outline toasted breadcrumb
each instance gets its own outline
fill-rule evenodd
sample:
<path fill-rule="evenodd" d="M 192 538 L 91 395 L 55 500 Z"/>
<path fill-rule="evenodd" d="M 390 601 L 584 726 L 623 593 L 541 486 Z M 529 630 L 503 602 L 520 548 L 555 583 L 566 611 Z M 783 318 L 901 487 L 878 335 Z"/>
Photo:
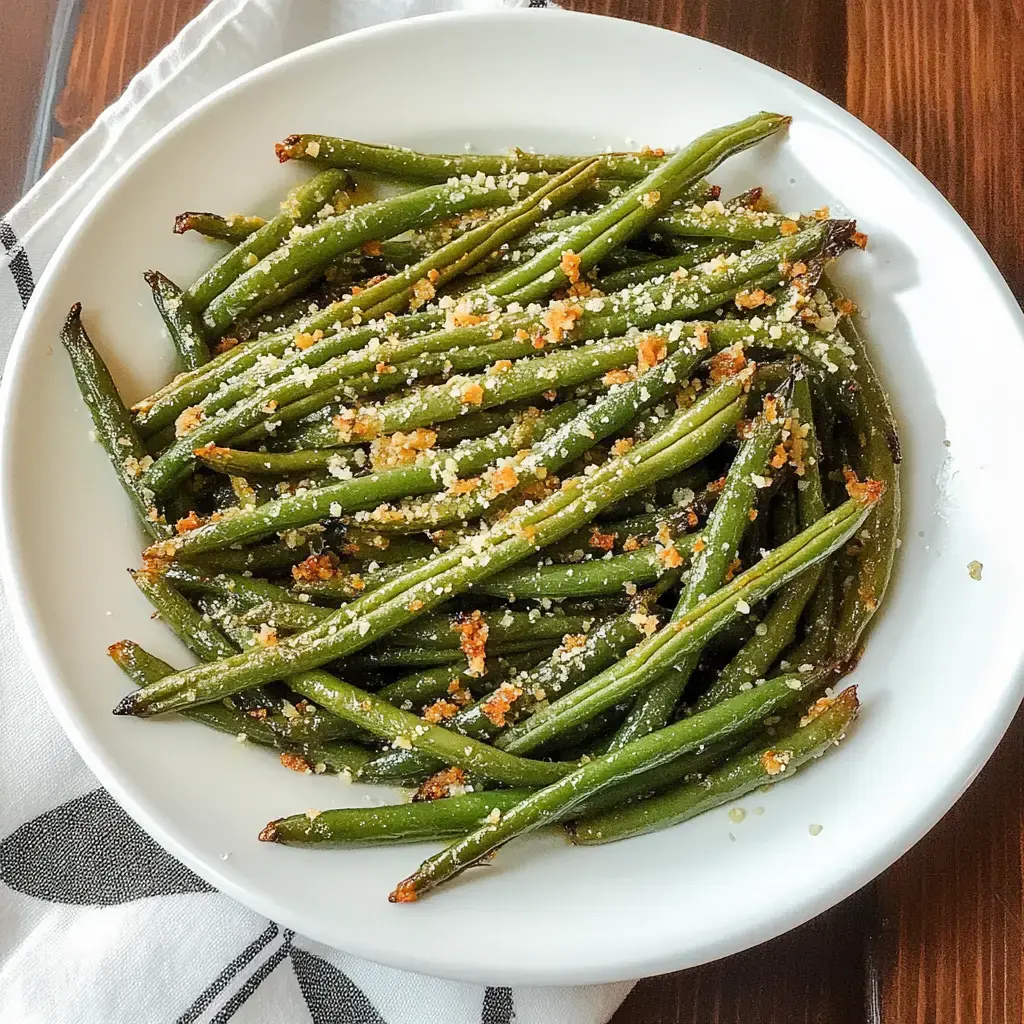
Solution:
<path fill-rule="evenodd" d="M 460 495 L 470 493 L 477 489 L 480 485 L 481 481 L 481 477 L 472 477 L 468 478 L 460 479 L 455 480 L 449 489 L 449 493 L 455 495 Z"/>
<path fill-rule="evenodd" d="M 609 551 L 613 549 L 617 535 L 614 533 L 601 533 L 597 526 L 593 526 L 588 543 L 590 547 L 598 550 Z"/>
<path fill-rule="evenodd" d="M 657 616 L 651 614 L 647 614 L 641 611 L 633 612 L 629 617 L 629 621 L 645 636 L 650 636 L 656 631 L 658 624 L 658 620 Z"/>
<path fill-rule="evenodd" d="M 660 564 L 666 569 L 672 569 L 680 566 L 685 562 L 682 556 L 679 552 L 674 543 L 664 545 L 659 545 L 657 549 L 657 558 Z"/>
<path fill-rule="evenodd" d="M 782 751 L 768 750 L 763 753 L 761 759 L 762 766 L 765 772 L 770 776 L 774 776 L 784 772 L 792 756 L 791 752 L 787 751 Z"/>
<path fill-rule="evenodd" d="M 410 303 L 410 307 L 415 309 L 421 306 L 435 297 L 436 291 L 433 284 L 425 278 L 420 278 L 412 285 L 412 293 L 413 297 Z"/>
<path fill-rule="evenodd" d="M 849 497 L 866 505 L 872 504 L 878 501 L 884 493 L 885 487 L 884 483 L 870 479 L 860 481 L 856 473 L 847 466 L 843 472 L 847 492 Z"/>
<path fill-rule="evenodd" d="M 522 689 L 510 682 L 504 682 L 489 696 L 480 705 L 481 712 L 498 728 L 504 727 L 506 723 L 506 716 L 512 705 L 523 693 Z"/>
<path fill-rule="evenodd" d="M 737 374 L 746 366 L 747 362 L 741 341 L 722 350 L 711 358 L 709 374 L 712 383 L 718 383 Z"/>
<path fill-rule="evenodd" d="M 519 482 L 518 476 L 512 465 L 507 464 L 496 469 L 491 473 L 488 481 L 491 494 L 495 496 L 512 490 Z"/>
<path fill-rule="evenodd" d="M 375 437 L 379 432 L 379 423 L 376 416 L 372 413 L 358 414 L 352 409 L 346 409 L 332 418 L 332 425 L 337 432 L 341 442 L 351 442 L 354 438 L 369 439 Z"/>
<path fill-rule="evenodd" d="M 300 332 L 295 339 L 295 346 L 301 350 L 305 350 L 311 347 L 324 337 L 323 331 L 318 329 L 311 333 L 304 332 Z"/>
<path fill-rule="evenodd" d="M 280 763 L 285 767 L 293 771 L 305 774 L 312 774 L 312 766 L 300 755 L 288 752 L 282 752 L 279 757 Z"/>
<path fill-rule="evenodd" d="M 628 383 L 634 377 L 629 371 L 624 369 L 615 369 L 607 372 L 603 378 L 603 382 L 609 386 L 624 384 Z"/>
<path fill-rule="evenodd" d="M 638 357 L 637 366 L 638 373 L 643 373 L 661 363 L 667 357 L 667 344 L 664 338 L 656 334 L 648 334 L 641 338 L 637 346 Z"/>
<path fill-rule="evenodd" d="M 753 290 L 744 290 L 737 293 L 734 300 L 736 307 L 744 309 L 753 309 L 765 304 L 771 297 L 761 288 L 757 288 Z"/>
<path fill-rule="evenodd" d="M 581 307 L 565 301 L 556 301 L 551 304 L 540 319 L 547 331 L 546 339 L 553 344 L 562 341 L 582 314 Z"/>
<path fill-rule="evenodd" d="M 485 671 L 486 649 L 489 627 L 479 609 L 469 613 L 460 613 L 453 624 L 452 628 L 458 630 L 461 635 L 460 648 L 468 660 L 467 674 L 473 676 L 482 676 Z"/>
<path fill-rule="evenodd" d="M 790 236 L 795 234 L 799 231 L 799 227 L 797 223 L 790 219 L 784 219 L 781 223 L 779 227 L 780 234 L 784 236 Z"/>
<path fill-rule="evenodd" d="M 434 725 L 455 715 L 458 710 L 458 706 L 451 702 L 440 697 L 425 709 L 422 716 L 426 720 Z"/>
<path fill-rule="evenodd" d="M 292 576 L 296 582 L 320 582 L 336 578 L 341 574 L 336 557 L 328 552 L 320 554 L 313 554 L 291 568 Z"/>
<path fill-rule="evenodd" d="M 476 405 L 482 404 L 484 397 L 484 393 L 481 385 L 475 382 L 468 382 L 460 389 L 460 399 L 463 404 Z"/>
<path fill-rule="evenodd" d="M 392 468 L 413 463 L 421 453 L 435 447 L 437 440 L 437 431 L 420 427 L 407 432 L 396 432 L 388 436 L 379 437 L 372 442 L 370 449 L 371 466 L 376 470 Z"/>
<path fill-rule="evenodd" d="M 197 427 L 205 418 L 205 412 L 200 406 L 192 406 L 183 410 L 175 420 L 175 437 L 181 437 Z"/>
<path fill-rule="evenodd" d="M 176 522 L 175 526 L 176 532 L 180 535 L 198 528 L 203 525 L 204 520 L 193 510 L 186 516 Z"/>
<path fill-rule="evenodd" d="M 464 771 L 455 765 L 435 773 L 422 784 L 413 796 L 413 802 L 423 802 L 446 798 L 465 791 L 466 783 L 466 777 Z"/>
<path fill-rule="evenodd" d="M 578 282 L 580 278 L 580 271 L 581 257 L 571 250 L 567 250 L 562 252 L 559 264 L 560 268 L 568 280 L 570 284 L 574 284 Z"/>
<path fill-rule="evenodd" d="M 467 300 L 462 300 L 449 310 L 446 316 L 446 328 L 473 326 L 485 321 L 488 317 L 473 312 Z"/>

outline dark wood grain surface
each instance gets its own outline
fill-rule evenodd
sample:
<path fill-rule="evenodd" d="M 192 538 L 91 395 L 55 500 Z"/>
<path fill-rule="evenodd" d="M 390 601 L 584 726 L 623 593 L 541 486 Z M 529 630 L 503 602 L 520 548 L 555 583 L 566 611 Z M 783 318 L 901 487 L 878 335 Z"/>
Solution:
<path fill-rule="evenodd" d="M 1024 848 L 1024 717 L 1019 716 L 993 758 L 957 806 L 929 835 L 878 880 L 832 911 L 770 943 L 706 967 L 641 982 L 614 1018 L 614 1024 L 775 1024 L 875 1024 L 1001 1024 L 1024 1021 Z M 803 81 L 851 110 L 912 160 L 950 200 L 982 240 L 1020 299 L 1024 289 L 1024 0 L 562 0 L 565 7 L 646 22 L 695 35 L 745 53 Z M 12 204 L 46 162 L 58 157 L 121 92 L 135 72 L 203 6 L 202 0 L 0 0 L 0 97 L 0 209 Z"/>

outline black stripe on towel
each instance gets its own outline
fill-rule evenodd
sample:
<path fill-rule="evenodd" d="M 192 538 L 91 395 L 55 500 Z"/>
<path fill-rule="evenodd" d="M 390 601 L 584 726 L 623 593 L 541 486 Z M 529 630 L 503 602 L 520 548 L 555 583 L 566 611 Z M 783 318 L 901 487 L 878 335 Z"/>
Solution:
<path fill-rule="evenodd" d="M 0 218 L 0 240 L 10 257 L 9 266 L 22 303 L 23 308 L 27 306 L 34 289 L 33 275 L 27 254 L 19 242 L 12 228 L 4 219 Z"/>

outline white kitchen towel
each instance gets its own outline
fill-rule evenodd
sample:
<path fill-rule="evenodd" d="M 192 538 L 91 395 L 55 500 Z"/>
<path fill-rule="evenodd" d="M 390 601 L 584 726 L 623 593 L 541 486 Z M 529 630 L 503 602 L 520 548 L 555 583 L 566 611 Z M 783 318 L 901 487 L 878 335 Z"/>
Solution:
<path fill-rule="evenodd" d="M 305 1024 L 596 1024 L 607 1020 L 631 987 L 627 984 L 557 989 L 500 988 L 458 984 L 396 971 L 350 957 L 309 941 L 245 909 L 209 886 L 163 851 L 122 812 L 80 761 L 40 698 L 14 634 L 6 603 L 0 603 L 0 1024 Z M 503 6 L 501 0 L 214 0 L 133 80 L 125 92 L 0 223 L 0 358 L 5 358 L 23 310 L 42 271 L 76 216 L 123 162 L 170 120 L 223 84 L 269 60 L 316 41 L 384 21 L 444 10 Z M 505 6 L 544 7 L 544 0 L 505 0 Z"/>

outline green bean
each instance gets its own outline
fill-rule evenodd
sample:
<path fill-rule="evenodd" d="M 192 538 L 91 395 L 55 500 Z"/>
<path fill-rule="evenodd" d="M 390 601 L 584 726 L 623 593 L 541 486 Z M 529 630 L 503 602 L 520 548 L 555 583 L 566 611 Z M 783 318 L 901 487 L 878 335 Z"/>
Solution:
<path fill-rule="evenodd" d="M 361 652 L 343 662 L 344 674 L 349 674 L 385 668 L 442 665 L 455 665 L 465 661 L 465 655 L 454 649 L 425 646 L 407 646 L 383 643 Z M 501 655 L 509 656 L 528 655 L 552 649 L 551 641 L 534 641 L 527 639 L 493 644 L 490 653 L 496 656 Z"/>
<path fill-rule="evenodd" d="M 325 206 L 334 193 L 346 186 L 350 180 L 344 172 L 328 168 L 292 190 L 282 204 L 280 213 L 250 235 L 222 258 L 185 291 L 186 302 L 197 312 L 205 310 L 214 299 L 228 288 L 256 262 L 272 253 L 289 235 L 295 227 L 306 224 Z"/>
<path fill-rule="evenodd" d="M 432 615 L 426 616 L 396 631 L 389 636 L 389 643 L 410 646 L 420 645 L 443 648 L 459 648 L 463 641 L 463 629 L 468 624 L 486 627 L 488 645 L 526 640 L 533 641 L 560 639 L 567 634 L 586 633 L 593 621 L 593 616 L 566 614 L 559 612 L 542 613 L 538 611 L 528 612 L 505 609 L 500 611 L 485 611 L 479 614 Z"/>
<path fill-rule="evenodd" d="M 650 798 L 575 821 L 568 826 L 571 839 L 576 844 L 587 845 L 610 842 L 668 827 L 740 797 L 762 786 L 791 778 L 799 766 L 821 755 L 840 741 L 857 712 L 858 704 L 855 687 L 851 687 L 841 692 L 826 709 L 794 730 L 753 751 L 739 753 L 706 776 Z"/>
<path fill-rule="evenodd" d="M 721 430 L 720 421 L 730 422 L 728 410 L 696 429 L 686 411 L 677 414 L 671 424 L 648 441 L 608 461 L 592 475 L 572 478 L 557 492 L 536 505 L 521 507 L 484 533 L 471 535 L 448 551 L 442 552 L 339 610 L 320 625 L 263 650 L 188 669 L 124 699 L 114 713 L 149 715 L 211 700 L 291 672 L 302 671 L 351 654 L 492 575 L 573 531 L 611 503 L 693 463 L 695 448 L 702 452 L 707 433 Z"/>
<path fill-rule="evenodd" d="M 226 474 L 252 476 L 278 476 L 333 471 L 332 475 L 346 471 L 357 472 L 362 468 L 356 460 L 333 449 L 310 450 L 281 453 L 257 452 L 220 447 L 211 444 L 195 450 L 197 459 L 210 469 Z M 368 461 L 363 451 L 363 466 Z"/>
<path fill-rule="evenodd" d="M 246 342 L 282 332 L 289 332 L 313 312 L 317 312 L 325 304 L 330 301 L 338 301 L 338 297 L 329 298 L 323 287 L 315 286 L 266 311 L 239 318 L 232 327 L 232 337 L 239 342 Z"/>
<path fill-rule="evenodd" d="M 377 692 L 378 697 L 404 710 L 410 710 L 415 707 L 421 708 L 438 699 L 447 698 L 454 692 L 470 691 L 478 693 L 488 693 L 497 685 L 497 681 L 510 671 L 513 665 L 525 660 L 529 664 L 537 658 L 532 652 L 505 658 L 491 658 L 482 677 L 444 666 L 412 672 L 385 686 Z"/>
<path fill-rule="evenodd" d="M 762 624 L 723 670 L 717 679 L 695 705 L 697 710 L 702 710 L 719 700 L 739 692 L 740 687 L 764 677 L 781 652 L 792 643 L 800 619 L 822 576 L 823 563 L 819 563 L 796 578 L 779 592 Z M 818 467 L 819 459 L 817 440 L 814 427 L 811 393 L 806 377 L 798 377 L 794 383 L 792 418 L 796 423 L 807 428 L 807 436 L 801 439 L 806 445 L 805 453 L 798 453 L 798 471 L 802 471 L 796 502 L 799 528 L 805 529 L 825 515 L 826 509 Z"/>
<path fill-rule="evenodd" d="M 371 240 L 390 237 L 472 209 L 508 206 L 518 199 L 519 186 L 506 181 L 492 187 L 461 183 L 456 185 L 433 185 L 351 209 L 289 239 L 285 244 L 249 269 L 211 301 L 204 313 L 204 322 L 213 331 L 224 330 L 239 316 L 247 312 L 263 295 L 300 274 L 324 268 L 337 256 Z M 534 178 L 525 187 L 533 192 L 548 182 Z"/>
<path fill-rule="evenodd" d="M 660 259 L 652 259 L 611 274 L 601 275 L 600 286 L 606 292 L 618 291 L 632 285 L 639 284 L 682 270 L 687 270 L 712 260 L 717 256 L 740 251 L 739 243 L 728 240 L 716 241 L 692 248 L 680 254 Z"/>
<path fill-rule="evenodd" d="M 630 538 L 646 546 L 660 530 L 665 530 L 672 541 L 692 532 L 705 519 L 717 500 L 721 490 L 720 486 L 707 486 L 697 494 L 690 488 L 678 488 L 684 492 L 674 505 L 664 506 L 623 519 L 615 519 L 598 525 L 592 525 L 546 550 L 546 555 L 556 560 L 574 563 L 584 560 L 587 554 L 592 554 L 594 558 L 600 557 L 597 553 L 612 539 L 614 547 L 623 547 Z"/>
<path fill-rule="evenodd" d="M 839 322 L 839 329 L 845 342 L 853 352 L 851 358 L 855 365 L 854 379 L 858 388 L 857 419 L 854 425 L 861 445 L 860 466 L 864 473 L 884 484 L 885 491 L 872 518 L 870 528 L 861 535 L 854 582 L 847 592 L 840 610 L 833 637 L 833 656 L 843 664 L 856 658 L 862 634 L 884 598 L 889 584 L 898 543 L 901 500 L 899 486 L 900 449 L 895 422 L 888 400 L 870 360 L 856 324 L 849 316 L 843 316 Z M 831 283 L 823 279 L 822 286 L 830 298 L 837 294 Z"/>
<path fill-rule="evenodd" d="M 584 764 L 529 796 L 492 822 L 471 833 L 424 862 L 414 874 L 400 883 L 389 897 L 389 902 L 410 902 L 484 858 L 511 840 L 546 824 L 564 819 L 588 798 L 617 783 L 671 761 L 679 756 L 745 731 L 772 712 L 792 704 L 805 685 L 805 680 L 794 676 L 784 676 L 767 682 L 759 688 L 729 699 L 704 712 L 642 737 L 610 753 Z"/>
<path fill-rule="evenodd" d="M 173 230 L 175 234 L 183 234 L 190 230 L 194 230 L 198 233 L 208 238 L 227 241 L 237 244 L 243 242 L 267 223 L 264 218 L 239 214 L 224 216 L 214 213 L 189 211 L 179 214 L 175 217 Z"/>
<path fill-rule="evenodd" d="M 165 577 L 148 570 L 129 571 L 133 581 L 158 612 L 161 619 L 167 623 L 193 653 L 205 660 L 213 660 L 237 653 L 238 648 L 223 634 L 219 628 L 194 609 L 191 604 L 168 583 Z"/>
<path fill-rule="evenodd" d="M 297 738 L 285 716 L 266 713 L 281 704 L 259 687 L 223 701 L 191 710 L 187 716 L 222 731 L 244 736 L 262 745 L 289 749 L 288 742 Z M 169 588 L 142 582 L 139 587 L 194 654 L 209 659 L 236 652 L 238 648 L 213 625 L 206 622 L 191 606 L 184 612 L 180 606 L 185 600 Z M 174 670 L 129 640 L 108 647 L 108 653 L 129 677 L 140 685 L 157 681 Z M 320 715 L 315 728 L 307 728 L 302 738 L 332 737 L 346 730 L 350 736 L 356 731 L 349 724 L 333 719 L 340 729 L 331 729 Z M 262 711 L 258 717 L 249 713 L 255 710 Z"/>
<path fill-rule="evenodd" d="M 663 212 L 683 190 L 711 170 L 724 159 L 749 147 L 787 126 L 790 119 L 766 112 L 706 133 L 685 148 L 664 161 L 630 189 L 601 208 L 581 224 L 568 230 L 558 241 L 488 285 L 487 290 L 491 295 L 512 296 L 521 303 L 536 300 L 569 283 L 569 278 L 562 266 L 564 252 L 571 251 L 579 257 L 579 271 L 584 271 L 595 265 L 617 246 L 639 232 Z"/>
<path fill-rule="evenodd" d="M 453 839 L 484 823 L 495 810 L 506 811 L 527 796 L 529 789 L 474 792 L 428 801 L 367 808 L 347 808 L 295 815 L 270 822 L 259 835 L 260 840 L 288 845 L 333 848 Z"/>
<path fill-rule="evenodd" d="M 658 579 L 667 571 L 664 556 L 652 545 L 637 551 L 570 565 L 542 565 L 532 568 L 518 567 L 507 570 L 474 587 L 474 592 L 514 600 L 606 595 L 626 593 L 631 586 L 648 584 Z M 688 558 L 688 549 L 683 554 Z"/>
<path fill-rule="evenodd" d="M 169 528 L 154 502 L 154 495 L 142 479 L 146 466 L 152 462 L 117 391 L 107 367 L 91 342 L 81 322 L 81 303 L 72 306 L 61 331 L 60 338 L 70 358 L 79 389 L 92 418 L 96 438 L 104 448 L 143 528 L 150 537 L 158 540 L 169 535 Z"/>
<path fill-rule="evenodd" d="M 755 503 L 759 486 L 767 483 L 763 476 L 768 470 L 768 463 L 782 429 L 777 399 L 773 396 L 765 399 L 764 409 L 754 422 L 727 474 L 724 487 L 704 530 L 699 552 L 694 556 L 692 568 L 673 617 L 678 622 L 727 581 L 730 564 L 737 555 Z M 700 653 L 698 649 L 690 651 L 675 662 L 668 673 L 638 696 L 632 710 L 613 740 L 612 749 L 617 749 L 637 738 L 662 727 L 668 722 L 697 664 Z"/>
<path fill-rule="evenodd" d="M 696 781 L 721 764 L 750 742 L 750 737 L 762 728 L 761 723 L 756 723 L 745 732 L 741 730 L 725 740 L 704 745 L 703 749 L 677 758 L 604 789 L 588 799 L 574 811 L 574 820 L 599 814 L 611 809 L 649 798 L 683 781 Z M 571 828 L 571 822 L 566 822 L 566 829 Z"/>
<path fill-rule="evenodd" d="M 758 563 L 703 600 L 687 613 L 647 639 L 625 658 L 590 681 L 506 732 L 496 742 L 504 749 L 519 752 L 533 749 L 567 727 L 617 703 L 625 696 L 651 684 L 683 656 L 699 650 L 723 628 L 749 612 L 750 607 L 769 596 L 790 579 L 839 548 L 859 527 L 879 497 L 874 493 L 860 493 L 789 542 L 770 552 Z"/>
<path fill-rule="evenodd" d="M 455 666 L 466 659 L 458 650 L 421 647 L 402 647 L 382 645 L 373 647 L 343 662 L 344 673 L 357 677 L 365 671 L 395 668 L 406 669 L 433 666 Z"/>
<path fill-rule="evenodd" d="M 804 639 L 786 655 L 787 663 L 800 667 L 809 664 L 816 666 L 824 665 L 831 648 L 834 623 L 835 601 L 835 558 L 825 564 L 821 578 L 805 614 L 806 626 Z"/>
<path fill-rule="evenodd" d="M 305 537 L 288 538 L 295 542 L 291 544 L 283 540 L 241 548 L 227 548 L 195 555 L 191 562 L 198 569 L 208 574 L 226 573 L 243 574 L 247 572 L 265 576 L 289 571 L 292 566 L 314 553 L 314 542 L 319 533 L 319 528 L 310 527 L 317 532 Z"/>
<path fill-rule="evenodd" d="M 177 563 L 160 566 L 160 571 L 167 581 L 188 593 L 206 594 L 227 598 L 234 607 L 248 608 L 268 601 L 281 602 L 298 602 L 298 595 L 286 589 L 263 580 L 238 574 L 226 573 L 208 574 L 197 566 Z"/>
<path fill-rule="evenodd" d="M 489 437 L 463 442 L 454 449 L 428 452 L 414 463 L 347 479 L 301 494 L 285 496 L 262 506 L 211 522 L 181 535 L 167 545 L 166 554 L 178 557 L 261 538 L 278 531 L 310 524 L 345 511 L 375 506 L 389 498 L 440 489 L 443 485 L 442 475 L 450 459 L 460 472 L 470 473 L 482 468 L 499 458 L 513 455 L 526 442 L 532 429 L 544 430 L 561 422 L 573 412 L 573 405 L 559 406 L 537 419 L 524 417 L 516 427 L 502 428 Z"/>
<path fill-rule="evenodd" d="M 513 423 L 517 415 L 527 410 L 529 406 L 522 403 L 511 403 L 505 406 L 468 414 L 455 421 L 437 425 L 436 433 L 438 446 L 444 448 L 461 441 L 477 438 Z"/>
<path fill-rule="evenodd" d="M 235 737 L 242 737 L 262 746 L 277 747 L 281 745 L 279 739 L 264 722 L 229 707 L 224 703 L 216 702 L 182 711 L 184 717 Z M 122 640 L 109 646 L 107 653 L 129 678 L 141 687 L 156 682 L 174 671 L 171 666 L 147 652 L 138 644 L 129 640 Z"/>
<path fill-rule="evenodd" d="M 380 566 L 386 566 L 416 558 L 427 558 L 437 550 L 445 550 L 459 540 L 452 531 L 439 531 L 431 538 L 386 536 L 375 531 L 346 526 L 338 539 L 339 553 L 358 562 L 371 563 L 375 562 Z"/>
<path fill-rule="evenodd" d="M 144 277 L 152 292 L 154 302 L 169 334 L 171 341 L 179 355 L 186 370 L 194 369 L 208 362 L 211 357 L 205 339 L 201 321 L 184 299 L 182 290 L 164 275 L 157 271 L 146 271 Z"/>
<path fill-rule="evenodd" d="M 428 154 L 400 147 L 371 144 L 317 134 L 299 134 L 290 136 L 274 146 L 280 162 L 291 160 L 313 161 L 317 166 L 330 166 L 353 170 L 369 171 L 391 177 L 430 182 L 444 182 L 453 177 L 484 175 L 498 176 L 518 172 L 534 173 L 563 171 L 578 161 L 580 157 L 564 155 L 534 154 L 516 148 L 501 154 Z M 633 180 L 643 178 L 665 160 L 664 153 L 656 154 L 623 152 L 597 154 L 601 176 Z"/>
<path fill-rule="evenodd" d="M 651 226 L 651 232 L 690 238 L 708 237 L 741 241 L 769 242 L 779 237 L 781 226 L 789 219 L 780 214 L 743 208 L 729 209 L 718 201 L 713 200 L 701 206 L 697 204 L 686 207 L 673 209 L 657 219 Z M 799 227 L 804 227 L 811 221 L 799 217 L 794 223 Z"/>
<path fill-rule="evenodd" d="M 572 764 L 535 761 L 506 754 L 478 741 L 445 730 L 322 671 L 304 671 L 289 679 L 290 686 L 340 717 L 359 725 L 391 743 L 398 749 L 414 749 L 427 751 L 448 764 L 474 772 L 478 776 L 508 785 L 533 787 L 546 784 L 572 771 Z"/>

